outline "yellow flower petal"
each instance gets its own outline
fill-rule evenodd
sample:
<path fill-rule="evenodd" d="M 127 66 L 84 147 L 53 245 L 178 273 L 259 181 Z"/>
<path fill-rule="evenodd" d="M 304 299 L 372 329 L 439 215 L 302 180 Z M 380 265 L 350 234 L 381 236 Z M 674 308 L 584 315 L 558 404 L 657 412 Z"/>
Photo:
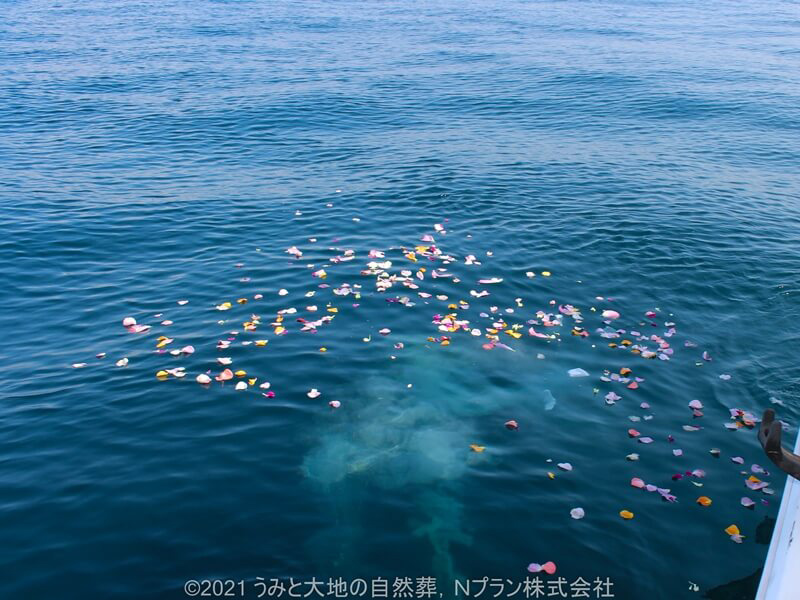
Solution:
<path fill-rule="evenodd" d="M 631 512 L 627 510 L 623 510 L 618 514 L 624 519 L 629 520 L 634 518 L 634 514 Z"/>
<path fill-rule="evenodd" d="M 697 503 L 701 505 L 706 507 L 711 505 L 712 501 L 709 497 L 705 496 L 702 496 L 697 499 Z"/>
<path fill-rule="evenodd" d="M 730 535 L 738 535 L 741 533 L 740 532 L 739 528 L 735 525 L 731 525 L 725 529 L 725 532 Z"/>
<path fill-rule="evenodd" d="M 475 445 L 477 444 L 471 444 L 470 447 L 471 450 L 477 453 L 481 453 L 485 451 L 485 446 Z"/>

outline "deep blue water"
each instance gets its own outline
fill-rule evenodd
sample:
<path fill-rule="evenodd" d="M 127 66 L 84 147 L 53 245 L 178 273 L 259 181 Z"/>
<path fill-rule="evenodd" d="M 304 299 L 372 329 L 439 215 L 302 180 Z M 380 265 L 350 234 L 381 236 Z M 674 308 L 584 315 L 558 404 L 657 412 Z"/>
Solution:
<path fill-rule="evenodd" d="M 4 339 L 0 349 L 0 598 L 182 598 L 186 579 L 244 579 L 253 596 L 255 579 L 437 577 L 439 591 L 450 597 L 453 577 L 524 580 L 528 563 L 554 561 L 567 581 L 611 577 L 618 598 L 692 598 L 758 570 L 768 550 L 755 529 L 777 513 L 784 478 L 771 474 L 772 497 L 744 487 L 752 463 L 766 464 L 752 430 L 728 431 L 729 409 L 778 409 L 793 441 L 800 412 L 797 319 L 800 312 L 800 6 L 795 2 L 153 2 L 1 2 L 0 7 L 0 326 Z M 675 323 L 671 360 L 647 360 L 598 336 L 599 310 L 619 310 L 618 328 L 662 335 Z M 499 335 L 513 352 L 460 331 L 443 347 L 432 315 L 457 312 L 475 327 L 491 327 L 490 305 L 525 336 Z M 530 337 L 525 322 L 560 302 L 580 307 L 590 338 L 572 337 L 567 316 L 558 342 Z M 362 275 L 370 249 L 386 250 L 395 271 L 427 267 L 419 289 L 375 290 L 375 277 Z M 216 382 L 206 389 L 193 381 L 225 355 L 259 381 L 244 392 Z M 462 283 L 429 277 L 440 264 L 403 258 L 425 233 L 434 235 Z M 604 368 L 645 378 L 637 391 L 600 380 Z M 632 476 L 672 490 L 676 504 L 628 485 Z M 180 358 L 154 351 L 160 334 L 175 339 L 165 350 L 192 344 L 197 352 Z M 336 314 L 317 334 L 302 333 L 296 320 Z M 146 334 L 128 334 L 119 322 L 128 315 L 154 327 Z M 359 299 L 331 293 L 344 282 L 363 285 Z M 189 376 L 158 381 L 156 370 L 181 366 Z M 273 333 L 277 311 L 292 307 L 282 337 Z M 655 439 L 649 446 L 627 437 L 630 426 Z M 733 523 L 747 536 L 736 545 L 723 530 Z M 707 476 L 671 481 L 672 475 L 696 468 Z M 252 313 L 262 317 L 256 333 L 241 330 Z M 701 400 L 705 416 L 693 420 L 688 402 Z M 355 261 L 331 264 L 346 248 L 355 250 Z M 602 398 L 612 389 L 624 398 L 611 407 Z M 502 284 L 477 285 L 478 277 L 503 277 Z M 295 244 L 305 255 L 296 261 L 284 252 Z M 310 272 L 325 267 L 327 289 Z M 740 506 L 742 495 L 758 502 L 752 511 Z M 415 307 L 384 301 L 407 295 Z M 569 518 L 574 507 L 586 509 L 582 521 Z M 714 500 L 708 508 L 694 503 L 703 494 Z M 265 348 L 240 342 L 269 338 Z M 589 378 L 566 376 L 580 366 Z M 470 309 L 447 309 L 463 298 Z M 276 397 L 262 396 L 265 379 Z M 465 265 L 469 253 L 483 265 Z"/>

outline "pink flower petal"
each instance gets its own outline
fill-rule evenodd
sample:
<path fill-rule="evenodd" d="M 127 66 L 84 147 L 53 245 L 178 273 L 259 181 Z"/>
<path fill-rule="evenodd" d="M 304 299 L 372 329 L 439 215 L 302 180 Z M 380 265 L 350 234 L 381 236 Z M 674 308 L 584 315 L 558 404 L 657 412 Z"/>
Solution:
<path fill-rule="evenodd" d="M 226 368 L 225 370 L 224 370 L 216 377 L 217 381 L 226 381 L 232 379 L 234 375 L 232 371 L 231 370 Z"/>

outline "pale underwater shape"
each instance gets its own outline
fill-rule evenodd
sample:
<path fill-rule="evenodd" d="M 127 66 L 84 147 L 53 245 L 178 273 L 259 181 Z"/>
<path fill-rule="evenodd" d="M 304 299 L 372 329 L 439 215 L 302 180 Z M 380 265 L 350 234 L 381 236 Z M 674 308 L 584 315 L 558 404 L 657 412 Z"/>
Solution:
<path fill-rule="evenodd" d="M 344 421 L 324 423 L 318 444 L 305 458 L 303 469 L 310 479 L 323 487 L 325 495 L 336 506 L 336 512 L 347 514 L 345 521 L 331 526 L 336 529 L 341 528 L 341 533 L 335 536 L 345 547 L 351 530 L 359 529 L 358 512 L 349 509 L 350 496 L 361 486 L 378 490 L 370 494 L 379 496 L 382 489 L 390 496 L 399 493 L 412 495 L 416 501 L 419 520 L 408 524 L 413 535 L 427 537 L 433 550 L 434 571 L 441 577 L 457 577 L 450 553 L 450 544 L 456 542 L 468 545 L 470 540 L 463 530 L 461 519 L 462 508 L 458 496 L 448 486 L 460 478 L 469 467 L 466 459 L 470 450 L 462 441 L 469 437 L 465 422 L 453 418 L 430 401 L 430 397 L 415 390 L 406 397 L 385 393 L 374 397 L 369 392 L 350 400 L 348 414 Z M 371 383 L 366 387 L 376 393 L 386 382 Z"/>
<path fill-rule="evenodd" d="M 420 522 L 391 524 L 398 535 L 426 536 L 433 549 L 432 559 L 437 579 L 452 581 L 456 575 L 450 554 L 450 544 L 468 544 L 468 532 L 461 521 L 462 501 L 470 492 L 462 487 L 462 479 L 476 466 L 492 458 L 471 452 L 469 445 L 477 441 L 489 415 L 497 418 L 495 428 L 511 417 L 525 423 L 556 408 L 556 396 L 574 387 L 574 381 L 567 376 L 565 364 L 555 361 L 540 366 L 534 371 L 528 368 L 535 353 L 480 352 L 480 361 L 465 368 L 466 358 L 475 356 L 475 346 L 454 346 L 450 355 L 438 356 L 433 364 L 429 350 L 406 346 L 403 363 L 369 379 L 351 382 L 349 391 L 340 388 L 328 390 L 342 401 L 342 410 L 320 410 L 307 432 L 312 445 L 303 461 L 302 470 L 332 513 L 329 528 L 319 533 L 329 550 L 332 543 L 337 549 L 337 559 L 359 564 L 375 558 L 354 556 L 360 547 L 353 538 L 366 527 L 364 511 L 358 508 L 358 499 L 379 504 L 390 503 L 399 495 L 415 503 Z"/>
<path fill-rule="evenodd" d="M 466 469 L 463 425 L 455 421 L 448 424 L 444 414 L 430 404 L 409 403 L 397 398 L 384 397 L 350 404 L 355 413 L 342 428 L 330 423 L 331 431 L 322 433 L 321 443 L 305 458 L 304 467 L 307 475 L 320 483 L 328 485 L 342 481 L 349 475 L 362 474 L 369 476 L 374 483 L 383 488 L 392 489 L 406 484 L 458 478 Z"/>
<path fill-rule="evenodd" d="M 546 389 L 541 392 L 543 403 L 544 408 L 547 412 L 555 408 L 557 401 L 549 389 Z"/>

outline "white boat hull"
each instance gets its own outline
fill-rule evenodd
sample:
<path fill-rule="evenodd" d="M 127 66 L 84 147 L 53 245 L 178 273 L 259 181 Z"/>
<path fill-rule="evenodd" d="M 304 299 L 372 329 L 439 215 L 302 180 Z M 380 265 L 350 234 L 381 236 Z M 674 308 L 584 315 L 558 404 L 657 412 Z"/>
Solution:
<path fill-rule="evenodd" d="M 782 501 L 757 595 L 755 600 L 798 600 L 800 596 L 800 481 L 788 476 Z M 800 436 L 794 449 L 796 454 L 800 454 Z"/>

